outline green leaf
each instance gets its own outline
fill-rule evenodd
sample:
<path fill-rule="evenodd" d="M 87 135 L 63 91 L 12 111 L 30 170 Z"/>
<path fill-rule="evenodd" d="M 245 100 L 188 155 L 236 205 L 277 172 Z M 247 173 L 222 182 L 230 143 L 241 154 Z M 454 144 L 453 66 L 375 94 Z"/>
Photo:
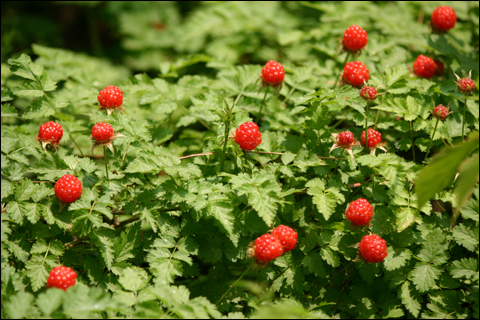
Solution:
<path fill-rule="evenodd" d="M 5 306 L 5 310 L 8 314 L 10 319 L 20 319 L 28 317 L 29 314 L 32 308 L 32 304 L 34 299 L 34 297 L 31 293 L 27 292 L 19 292 L 14 295 L 10 297 L 10 299 L 6 302 Z"/>
<path fill-rule="evenodd" d="M 119 262 L 125 261 L 129 259 L 134 258 L 133 250 L 138 240 L 139 233 L 140 227 L 140 223 L 134 223 L 129 226 L 125 231 L 121 233 L 120 237 L 115 238 L 114 252 L 115 258 L 114 263 Z"/>
<path fill-rule="evenodd" d="M 123 269 L 123 274 L 119 277 L 118 282 L 122 285 L 124 289 L 135 292 L 137 292 L 144 288 L 148 283 L 150 279 L 149 275 L 147 273 L 144 269 L 134 266 L 136 267 L 131 267 Z"/>
<path fill-rule="evenodd" d="M 59 309 L 64 299 L 65 293 L 62 289 L 55 288 L 51 288 L 45 292 L 39 294 L 36 300 L 36 304 L 41 311 L 42 311 L 44 315 L 48 316 L 58 309 Z"/>
<path fill-rule="evenodd" d="M 322 248 L 320 252 L 320 255 L 324 261 L 334 268 L 338 267 L 340 265 L 340 261 L 338 257 L 337 253 L 336 253 L 328 247 L 324 248 Z"/>
<path fill-rule="evenodd" d="M 35 80 L 40 79 L 43 73 L 44 67 L 33 62 L 29 56 L 23 53 L 19 58 L 15 59 L 9 59 L 7 64 L 13 65 L 11 69 L 12 73 L 23 78 L 31 80 Z"/>
<path fill-rule="evenodd" d="M 478 261 L 474 258 L 464 258 L 459 261 L 458 260 L 454 261 L 451 268 L 448 269 L 453 278 L 458 278 L 475 279 L 478 281 L 479 276 L 478 271 Z"/>
<path fill-rule="evenodd" d="M 431 312 L 425 311 L 427 312 L 422 313 L 421 318 L 434 318 L 441 319 L 450 318 L 453 313 L 460 311 L 459 298 L 456 291 L 450 290 L 446 290 L 442 291 L 438 291 L 433 293 L 428 296 L 430 303 L 426 305 Z"/>
<path fill-rule="evenodd" d="M 113 250 L 115 234 L 111 231 L 107 230 L 95 230 L 91 235 L 92 240 L 95 242 L 109 271 L 112 266 L 112 262 L 114 258 L 114 250 Z"/>
<path fill-rule="evenodd" d="M 420 262 L 415 265 L 414 269 L 410 273 L 412 281 L 415 285 L 417 290 L 422 293 L 427 291 L 431 289 L 435 286 L 435 281 L 438 280 L 440 275 L 441 275 L 442 271 L 439 267 L 422 262 Z"/>
<path fill-rule="evenodd" d="M 32 255 L 31 259 L 24 265 L 27 270 L 27 275 L 30 279 L 30 281 L 33 291 L 37 291 L 45 285 L 51 269 L 58 263 L 58 259 L 50 254 L 46 257 L 43 255 Z"/>
<path fill-rule="evenodd" d="M 460 171 L 460 174 L 456 182 L 456 186 L 455 191 L 456 199 L 454 217 L 457 217 L 460 211 L 465 205 L 468 200 L 471 196 L 475 187 L 479 180 L 479 154 L 478 152 L 463 165 Z"/>
<path fill-rule="evenodd" d="M 456 226 L 453 230 L 452 234 L 455 241 L 464 247 L 468 250 L 474 252 L 479 244 L 479 228 L 472 224 L 466 225 L 461 223 Z"/>
<path fill-rule="evenodd" d="M 433 198 L 436 193 L 441 191 L 452 183 L 455 174 L 461 162 L 465 160 L 470 153 L 478 146 L 479 138 L 478 140 L 478 135 L 467 142 L 463 144 L 457 145 L 453 148 L 448 148 L 444 149 L 433 157 L 431 161 L 420 173 L 415 185 L 415 192 L 417 193 L 419 208 L 421 208 L 429 199 Z"/>
<path fill-rule="evenodd" d="M 410 250 L 405 248 L 401 248 L 395 249 L 394 248 L 389 246 L 388 249 L 388 254 L 384 261 L 384 266 L 386 270 L 391 271 L 392 271 L 405 266 L 407 262 L 411 258 L 412 254 Z"/>
<path fill-rule="evenodd" d="M 78 282 L 76 285 L 68 289 L 62 307 L 64 314 L 69 318 L 82 318 L 84 319 L 101 317 L 99 313 L 103 314 L 108 311 L 123 311 L 123 308 L 120 303 L 112 299 L 110 295 L 106 290 L 98 288 L 90 288 Z"/>
<path fill-rule="evenodd" d="M 447 262 L 450 255 L 448 251 L 448 244 L 445 238 L 444 231 L 440 229 L 436 229 L 430 232 L 429 232 L 422 244 L 422 249 L 418 255 L 419 258 L 426 262 L 430 263 L 439 264 L 443 264 Z"/>
<path fill-rule="evenodd" d="M 408 311 L 411 312 L 414 317 L 418 317 L 419 314 L 422 306 L 422 299 L 420 295 L 411 285 L 409 281 L 405 281 L 402 285 L 400 291 L 400 297 L 403 303 Z"/>
<path fill-rule="evenodd" d="M 325 189 L 325 182 L 318 178 L 310 180 L 305 186 L 309 189 L 307 189 L 307 194 L 313 196 L 312 201 L 317 207 L 318 211 L 324 216 L 325 220 L 328 220 L 334 212 L 337 204 L 341 204 L 345 202 L 345 197 L 341 194 L 337 188 L 333 187 Z"/>
<path fill-rule="evenodd" d="M 8 103 L 1 105 L 1 117 L 18 117 L 18 111 L 12 106 Z M 3 87 L 2 88 L 3 90 Z M 3 103 L 3 100 L 2 101 Z"/>

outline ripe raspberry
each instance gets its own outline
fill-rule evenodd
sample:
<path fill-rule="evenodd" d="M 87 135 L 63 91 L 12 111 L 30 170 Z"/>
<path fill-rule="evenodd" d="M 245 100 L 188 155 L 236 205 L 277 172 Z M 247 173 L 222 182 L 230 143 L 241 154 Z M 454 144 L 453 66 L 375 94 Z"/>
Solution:
<path fill-rule="evenodd" d="M 449 112 L 449 107 L 446 107 L 442 105 L 438 105 L 433 111 L 433 116 L 438 119 L 441 120 L 446 120 L 449 115 L 452 112 Z"/>
<path fill-rule="evenodd" d="M 110 141 L 113 135 L 114 131 L 111 125 L 103 122 L 98 122 L 92 129 L 92 134 L 91 134 L 94 139 L 100 142 Z"/>
<path fill-rule="evenodd" d="M 352 132 L 350 131 L 343 131 L 345 132 L 340 132 L 338 136 L 338 144 L 341 146 L 348 147 L 352 146 L 355 142 L 355 138 Z"/>
<path fill-rule="evenodd" d="M 369 71 L 367 67 L 362 63 L 358 61 L 349 62 L 345 64 L 343 76 L 344 82 L 356 87 L 360 86 L 369 80 Z"/>
<path fill-rule="evenodd" d="M 379 236 L 374 234 L 364 236 L 359 245 L 360 252 L 362 257 L 367 261 L 373 263 L 377 263 L 383 261 L 386 256 L 388 255 L 386 241 Z"/>
<path fill-rule="evenodd" d="M 246 150 L 254 150 L 262 141 L 258 126 L 254 123 L 250 122 L 246 122 L 236 129 L 235 140 L 239 145 L 241 149 Z"/>
<path fill-rule="evenodd" d="M 47 283 L 50 288 L 55 287 L 61 289 L 65 291 L 70 287 L 74 286 L 76 283 L 77 274 L 72 268 L 63 266 L 57 266 L 51 271 L 47 280 Z"/>
<path fill-rule="evenodd" d="M 457 79 L 455 82 L 460 93 L 469 94 L 473 93 L 475 89 L 476 85 L 475 81 L 471 79 L 471 72 L 470 70 L 469 75 L 467 78 L 461 78 L 456 74 L 454 73 Z"/>
<path fill-rule="evenodd" d="M 82 184 L 75 176 L 66 174 L 59 179 L 54 186 L 54 190 L 56 195 L 58 199 L 62 201 L 62 202 L 71 203 L 75 201 L 81 196 L 82 192 Z"/>
<path fill-rule="evenodd" d="M 365 30 L 358 26 L 353 25 L 347 28 L 343 36 L 343 40 L 344 50 L 354 52 L 359 50 L 365 47 L 368 41 L 367 34 Z"/>
<path fill-rule="evenodd" d="M 413 65 L 415 74 L 416 74 L 420 77 L 427 78 L 427 79 L 432 77 L 435 73 L 437 68 L 437 66 L 434 61 L 430 58 L 423 55 L 419 55 Z"/>
<path fill-rule="evenodd" d="M 431 17 L 434 29 L 445 32 L 454 27 L 457 20 L 457 17 L 454 9 L 448 6 L 438 6 L 433 12 Z"/>
<path fill-rule="evenodd" d="M 280 241 L 283 247 L 283 252 L 287 252 L 294 249 L 296 245 L 297 241 L 298 234 L 291 228 L 287 226 L 281 225 L 278 226 L 278 227 L 274 229 L 271 233 L 272 236 L 277 237 Z"/>
<path fill-rule="evenodd" d="M 99 92 L 98 98 L 97 98 L 101 106 L 101 109 L 106 109 L 109 115 L 114 109 L 124 109 L 120 106 L 123 104 L 123 92 L 118 87 L 114 86 L 108 86 Z"/>
<path fill-rule="evenodd" d="M 374 101 L 377 97 L 378 93 L 376 88 L 369 86 L 364 86 L 360 91 L 360 95 L 364 100 L 369 101 Z"/>
<path fill-rule="evenodd" d="M 437 59 L 435 59 L 434 62 L 437 66 L 437 68 L 435 72 L 435 74 L 439 76 L 443 75 L 444 69 L 445 67 L 443 62 Z"/>
<path fill-rule="evenodd" d="M 282 244 L 278 238 L 273 236 L 269 234 L 265 234 L 255 240 L 255 248 L 254 255 L 256 259 L 262 262 L 267 262 L 275 259 L 279 257 L 283 253 L 283 249 Z"/>
<path fill-rule="evenodd" d="M 63 129 L 61 125 L 52 121 L 50 121 L 40 126 L 38 135 L 35 139 L 41 143 L 44 150 L 48 144 L 52 144 L 56 149 L 60 141 L 63 136 Z"/>
<path fill-rule="evenodd" d="M 373 129 L 369 128 L 368 129 L 368 147 L 374 147 L 380 143 L 382 142 L 382 137 L 381 133 Z M 364 147 L 366 143 L 365 136 L 365 131 L 363 131 L 361 135 L 361 143 Z"/>
<path fill-rule="evenodd" d="M 367 199 L 359 198 L 358 200 L 351 202 L 349 207 L 346 211 L 346 215 L 348 219 L 353 223 L 357 225 L 364 225 L 368 223 L 371 219 L 373 215 L 373 208 Z"/>
<path fill-rule="evenodd" d="M 266 63 L 262 70 L 262 74 L 263 82 L 265 86 L 270 85 L 275 86 L 280 86 L 284 79 L 285 73 L 283 66 L 279 63 L 275 61 L 271 60 Z"/>

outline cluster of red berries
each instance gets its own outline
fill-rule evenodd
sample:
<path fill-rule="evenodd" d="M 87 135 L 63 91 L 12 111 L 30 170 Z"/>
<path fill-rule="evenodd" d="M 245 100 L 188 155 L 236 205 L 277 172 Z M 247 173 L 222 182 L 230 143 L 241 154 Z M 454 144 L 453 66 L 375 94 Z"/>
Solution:
<path fill-rule="evenodd" d="M 334 143 L 330 149 L 330 153 L 337 148 L 341 148 L 345 150 L 353 157 L 352 148 L 360 144 L 355 138 L 352 132 L 347 130 L 339 133 L 332 133 Z M 368 139 L 368 149 L 373 153 L 378 149 L 386 151 L 385 147 L 387 142 L 382 142 L 382 134 L 374 129 L 368 128 L 367 131 L 367 135 L 364 130 L 361 135 L 361 145 L 365 147 Z"/>
<path fill-rule="evenodd" d="M 293 229 L 285 225 L 281 225 L 276 228 L 269 234 L 268 233 L 261 236 L 256 239 L 253 246 L 251 256 L 260 262 L 265 263 L 275 259 L 282 255 L 282 254 L 292 250 L 295 248 L 297 242 L 298 234 Z"/>

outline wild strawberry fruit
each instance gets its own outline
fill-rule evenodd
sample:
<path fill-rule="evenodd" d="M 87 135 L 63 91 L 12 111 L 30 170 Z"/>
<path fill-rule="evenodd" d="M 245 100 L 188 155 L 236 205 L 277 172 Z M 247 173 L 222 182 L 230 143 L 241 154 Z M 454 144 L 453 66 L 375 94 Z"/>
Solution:
<path fill-rule="evenodd" d="M 262 141 L 258 126 L 252 122 L 245 122 L 240 126 L 236 129 L 235 140 L 238 144 L 242 150 L 254 150 Z"/>
<path fill-rule="evenodd" d="M 92 129 L 91 139 L 95 141 L 92 148 L 92 154 L 95 147 L 102 145 L 108 147 L 111 151 L 114 155 L 113 141 L 118 137 L 125 137 L 123 134 L 115 133 L 111 125 L 103 122 L 98 122 Z"/>
<path fill-rule="evenodd" d="M 386 256 L 388 255 L 386 241 L 379 236 L 374 234 L 364 236 L 359 245 L 360 253 L 363 258 L 367 261 L 373 263 L 377 263 L 383 261 Z"/>
<path fill-rule="evenodd" d="M 63 135 L 63 129 L 61 125 L 52 121 L 50 121 L 40 126 L 38 135 L 36 138 L 37 141 L 41 142 L 43 150 L 46 150 L 46 146 L 50 144 L 55 148 L 59 148 L 59 143 Z"/>
<path fill-rule="evenodd" d="M 367 199 L 360 198 L 352 202 L 351 202 L 349 207 L 346 211 L 346 215 L 348 219 L 354 224 L 359 225 L 364 225 L 370 222 L 373 215 L 373 208 Z"/>
<path fill-rule="evenodd" d="M 431 19 L 432 20 L 433 28 L 438 31 L 445 32 L 451 29 L 455 26 L 457 19 L 456 13 L 452 7 L 446 6 L 439 6 L 433 11 Z"/>
<path fill-rule="evenodd" d="M 92 137 L 96 140 L 100 142 L 103 142 L 108 141 L 112 138 L 114 131 L 111 125 L 103 122 L 98 122 L 92 129 Z"/>
<path fill-rule="evenodd" d="M 283 66 L 279 63 L 275 61 L 271 60 L 266 63 L 267 64 L 263 67 L 262 72 L 263 86 L 269 86 L 277 87 L 281 85 L 284 79 L 285 73 Z"/>
<path fill-rule="evenodd" d="M 471 79 L 471 71 L 472 73 L 471 69 L 467 78 L 461 78 L 456 74 L 454 73 L 457 79 L 455 82 L 460 93 L 463 93 L 467 95 L 472 93 L 475 89 L 476 85 L 475 81 Z"/>
<path fill-rule="evenodd" d="M 439 106 L 435 107 L 432 113 L 434 117 L 440 120 L 446 120 L 447 118 L 452 112 L 449 112 L 449 106 L 446 107 L 442 105 L 437 105 Z"/>
<path fill-rule="evenodd" d="M 60 201 L 67 203 L 71 203 L 77 200 L 82 194 L 82 185 L 80 181 L 73 175 L 66 174 L 59 179 L 54 186 L 54 190 L 57 197 Z"/>
<path fill-rule="evenodd" d="M 113 110 L 117 109 L 118 110 L 123 110 L 122 103 L 123 105 L 123 94 L 122 90 L 115 86 L 108 86 L 100 91 L 97 99 L 101 106 L 101 109 L 107 110 L 107 114 L 111 114 Z"/>
<path fill-rule="evenodd" d="M 444 69 L 445 67 L 443 62 L 437 59 L 435 59 L 434 62 L 437 66 L 437 68 L 435 72 L 435 74 L 439 76 L 443 75 Z"/>
<path fill-rule="evenodd" d="M 368 145 L 369 147 L 373 147 L 382 142 L 382 137 L 381 133 L 373 129 L 369 128 L 368 129 Z M 364 147 L 366 145 L 365 132 L 364 130 L 361 135 L 361 143 Z"/>
<path fill-rule="evenodd" d="M 280 241 L 283 247 L 283 252 L 287 252 L 294 249 L 296 245 L 298 236 L 297 232 L 296 232 L 291 228 L 287 226 L 283 225 L 280 225 L 274 229 L 271 233 L 272 236 L 277 237 Z"/>
<path fill-rule="evenodd" d="M 365 47 L 368 41 L 367 32 L 359 26 L 353 25 L 348 27 L 345 32 L 343 36 L 343 40 L 344 50 L 347 51 L 355 52 Z"/>
<path fill-rule="evenodd" d="M 369 80 L 369 71 L 367 67 L 362 63 L 358 61 L 352 61 L 354 62 L 349 62 L 344 66 L 343 79 L 344 82 L 351 85 L 356 87 L 360 86 Z"/>
<path fill-rule="evenodd" d="M 368 144 L 368 148 L 373 155 L 377 149 L 380 149 L 386 152 L 387 152 L 387 149 L 385 148 L 387 144 L 386 142 L 382 142 L 382 137 L 381 133 L 373 129 L 369 128 L 368 127 L 367 134 Z M 364 147 L 366 144 L 365 131 L 363 131 L 361 135 L 361 143 Z"/>
<path fill-rule="evenodd" d="M 373 87 L 369 86 L 364 86 L 360 91 L 360 95 L 364 100 L 369 101 L 374 101 L 377 97 L 378 96 L 377 89 Z"/>
<path fill-rule="evenodd" d="M 282 244 L 278 238 L 269 234 L 265 234 L 255 240 L 254 257 L 259 261 L 263 262 L 267 262 L 273 260 L 277 258 L 283 254 L 283 248 Z"/>
<path fill-rule="evenodd" d="M 419 55 L 413 65 L 415 74 L 416 74 L 420 77 L 427 78 L 427 79 L 432 77 L 435 73 L 437 68 L 437 66 L 434 61 L 430 58 L 423 55 Z"/>
<path fill-rule="evenodd" d="M 47 280 L 47 283 L 50 288 L 55 287 L 61 289 L 65 291 L 70 287 L 74 286 L 76 283 L 77 274 L 72 268 L 63 266 L 57 266 L 51 271 Z"/>
<path fill-rule="evenodd" d="M 333 145 L 330 150 L 330 154 L 334 149 L 339 148 L 341 148 L 345 150 L 349 153 L 352 158 L 353 156 L 352 148 L 359 145 L 359 143 L 355 138 L 352 132 L 347 130 L 347 131 L 342 132 L 338 133 L 332 133 L 332 136 L 334 140 L 334 145 Z"/>

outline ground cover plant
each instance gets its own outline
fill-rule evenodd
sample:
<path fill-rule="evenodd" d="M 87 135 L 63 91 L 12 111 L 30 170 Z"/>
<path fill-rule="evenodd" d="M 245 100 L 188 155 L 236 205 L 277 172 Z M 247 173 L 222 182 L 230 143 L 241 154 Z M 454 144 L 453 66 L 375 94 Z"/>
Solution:
<path fill-rule="evenodd" d="M 4 27 L 15 20 L 2 18 L 1 259 L 2 318 L 267 318 L 479 318 L 479 191 L 478 2 L 437 3 L 433 2 L 217 2 L 189 4 L 142 2 L 116 3 L 82 4 L 90 16 L 93 54 L 80 53 L 43 41 L 29 45 L 23 53 L 12 49 L 22 40 Z M 103 20 L 116 30 L 116 45 L 101 42 Z M 98 52 L 112 51 L 100 58 Z"/>

